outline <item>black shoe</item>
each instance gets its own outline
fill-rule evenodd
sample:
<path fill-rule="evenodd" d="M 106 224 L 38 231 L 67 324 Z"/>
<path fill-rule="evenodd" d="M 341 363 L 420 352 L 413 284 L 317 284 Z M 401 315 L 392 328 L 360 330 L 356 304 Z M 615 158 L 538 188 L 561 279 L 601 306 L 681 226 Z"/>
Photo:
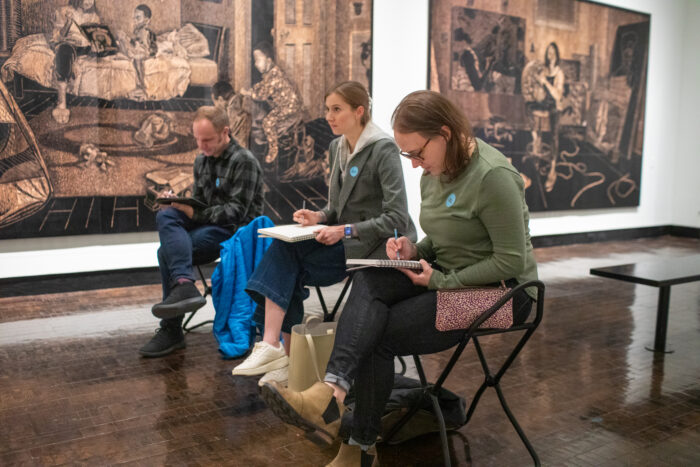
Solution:
<path fill-rule="evenodd" d="M 159 357 L 167 355 L 176 350 L 181 349 L 186 347 L 184 334 L 180 326 L 165 326 L 157 329 L 155 334 L 148 343 L 138 350 L 143 357 Z"/>
<path fill-rule="evenodd" d="M 206 300 L 200 293 L 192 281 L 179 283 L 172 288 L 166 299 L 162 302 L 157 304 L 152 307 L 152 313 L 157 317 L 163 319 L 173 318 L 197 310 L 206 304 Z"/>

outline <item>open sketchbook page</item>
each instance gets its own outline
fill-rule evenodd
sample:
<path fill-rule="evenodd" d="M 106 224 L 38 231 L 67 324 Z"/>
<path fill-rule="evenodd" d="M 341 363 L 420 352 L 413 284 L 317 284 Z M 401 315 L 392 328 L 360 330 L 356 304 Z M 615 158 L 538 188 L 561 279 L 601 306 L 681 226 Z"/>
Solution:
<path fill-rule="evenodd" d="M 406 260 L 372 259 L 347 259 L 346 264 L 347 270 L 354 270 L 369 267 L 404 268 L 421 270 L 422 267 L 419 261 Z"/>
<path fill-rule="evenodd" d="M 315 231 L 319 230 L 325 226 L 321 225 L 303 226 L 298 224 L 290 224 L 258 229 L 258 236 L 274 238 L 287 242 L 295 242 L 313 239 L 315 238 Z"/>

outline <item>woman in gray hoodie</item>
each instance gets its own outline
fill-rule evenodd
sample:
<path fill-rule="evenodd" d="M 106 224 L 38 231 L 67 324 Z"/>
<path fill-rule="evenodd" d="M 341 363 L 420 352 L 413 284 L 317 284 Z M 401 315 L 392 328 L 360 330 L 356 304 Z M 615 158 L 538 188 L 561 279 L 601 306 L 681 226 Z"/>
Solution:
<path fill-rule="evenodd" d="M 319 225 L 315 239 L 293 243 L 274 240 L 247 283 L 246 291 L 265 311 L 263 340 L 256 343 L 249 357 L 232 371 L 233 375 L 264 375 L 259 384 L 269 381 L 286 382 L 291 327 L 303 320 L 303 300 L 309 296 L 306 286 L 328 286 L 341 281 L 347 276 L 345 258 L 385 257 L 385 242 L 396 231 L 415 240 L 416 232 L 407 210 L 407 198 L 398 148 L 393 139 L 370 120 L 370 97 L 363 85 L 352 80 L 335 85 L 325 96 L 326 118 L 334 134 L 340 136 L 331 142 L 329 152 L 330 177 L 328 203 L 320 212 L 301 208 L 293 214 L 294 221 L 304 225 Z M 284 345 L 279 344 L 280 331 L 283 335 Z"/>

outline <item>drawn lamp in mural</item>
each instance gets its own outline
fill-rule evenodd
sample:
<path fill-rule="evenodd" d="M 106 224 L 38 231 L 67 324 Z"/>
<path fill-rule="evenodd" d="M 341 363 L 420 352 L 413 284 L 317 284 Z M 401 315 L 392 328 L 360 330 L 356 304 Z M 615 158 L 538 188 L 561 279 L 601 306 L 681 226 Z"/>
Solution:
<path fill-rule="evenodd" d="M 42 208 L 52 195 L 52 186 L 48 176 L 48 172 L 34 135 L 32 131 L 13 98 L 7 91 L 4 85 L 0 81 L 0 228 L 19 221 L 30 216 Z"/>

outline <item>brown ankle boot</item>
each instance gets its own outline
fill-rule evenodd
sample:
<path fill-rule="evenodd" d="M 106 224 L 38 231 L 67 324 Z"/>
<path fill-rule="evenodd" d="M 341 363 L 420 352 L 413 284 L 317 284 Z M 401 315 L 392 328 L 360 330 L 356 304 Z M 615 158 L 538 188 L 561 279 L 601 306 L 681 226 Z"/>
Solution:
<path fill-rule="evenodd" d="M 322 382 L 318 382 L 303 392 L 294 392 L 274 382 L 263 384 L 261 395 L 270 409 L 281 419 L 285 422 L 296 426 L 306 431 L 318 430 L 333 438 L 337 437 L 344 406 L 338 404 L 333 396 L 333 388 Z"/>
<path fill-rule="evenodd" d="M 330 464 L 325 467 L 375 467 L 379 465 L 376 458 L 376 453 L 372 454 L 362 450 L 359 446 L 353 445 L 349 445 L 343 442 L 337 455 Z"/>

